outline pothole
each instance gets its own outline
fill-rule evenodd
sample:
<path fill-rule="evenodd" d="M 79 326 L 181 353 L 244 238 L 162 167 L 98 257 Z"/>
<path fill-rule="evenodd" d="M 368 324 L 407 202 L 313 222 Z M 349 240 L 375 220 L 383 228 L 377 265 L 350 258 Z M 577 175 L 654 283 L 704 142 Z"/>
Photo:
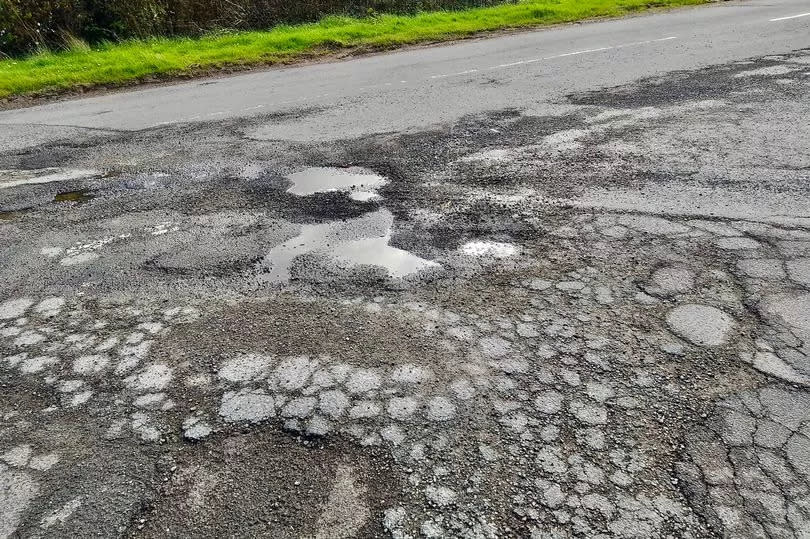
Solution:
<path fill-rule="evenodd" d="M 296 257 L 306 254 L 311 254 L 325 258 L 342 268 L 350 268 L 355 266 L 368 265 L 381 267 L 393 278 L 402 278 L 439 265 L 435 262 L 421 258 L 407 251 L 389 245 L 393 228 L 394 216 L 387 210 L 381 209 L 358 218 L 322 224 L 303 225 L 299 234 L 295 237 L 273 248 L 260 263 L 264 279 L 276 283 L 289 281 L 291 265 Z"/>
<path fill-rule="evenodd" d="M 56 193 L 52 200 L 53 203 L 71 203 L 80 204 L 89 201 L 95 197 L 89 189 L 81 189 L 79 190 Z M 46 207 L 47 203 L 41 206 L 31 206 L 15 210 L 0 210 L 0 221 L 10 221 L 18 219 L 26 214 Z"/>
<path fill-rule="evenodd" d="M 384 177 L 364 168 L 356 167 L 341 168 L 331 167 L 312 167 L 285 177 L 292 182 L 292 186 L 286 192 L 300 196 L 308 196 L 316 193 L 337 191 L 346 192 L 351 199 L 358 201 L 367 201 L 379 196 L 375 190 L 389 183 Z"/>
<path fill-rule="evenodd" d="M 94 196 L 90 190 L 86 189 L 81 189 L 79 190 L 57 193 L 54 197 L 53 201 L 58 203 L 65 202 L 81 203 L 86 202 L 94 198 Z"/>

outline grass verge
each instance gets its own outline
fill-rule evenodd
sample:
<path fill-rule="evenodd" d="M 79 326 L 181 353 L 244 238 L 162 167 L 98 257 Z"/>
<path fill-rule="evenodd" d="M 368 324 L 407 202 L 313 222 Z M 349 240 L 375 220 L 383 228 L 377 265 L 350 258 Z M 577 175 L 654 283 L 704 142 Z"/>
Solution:
<path fill-rule="evenodd" d="M 210 35 L 202 38 L 156 38 L 103 45 L 92 49 L 80 44 L 69 50 L 57 52 L 44 52 L 24 58 L 0 61 L 0 98 L 71 90 L 103 85 L 120 85 L 154 78 L 184 76 L 225 68 L 268 65 L 331 54 L 339 50 L 382 50 L 404 45 L 454 39 L 494 30 L 522 28 L 576 21 L 590 18 L 618 16 L 654 8 L 702 4 L 709 0 L 521 0 L 517 3 L 452 12 L 432 12 L 406 16 L 384 15 L 369 18 L 327 17 L 316 23 L 291 26 L 281 26 L 265 31 L 240 32 Z"/>

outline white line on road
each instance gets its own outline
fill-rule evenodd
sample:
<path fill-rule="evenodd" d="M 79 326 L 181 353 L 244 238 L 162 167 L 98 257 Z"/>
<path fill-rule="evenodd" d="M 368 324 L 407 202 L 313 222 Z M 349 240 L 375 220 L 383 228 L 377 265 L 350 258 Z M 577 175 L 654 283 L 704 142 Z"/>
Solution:
<path fill-rule="evenodd" d="M 510 67 L 538 62 L 540 61 L 558 58 L 578 55 L 607 50 L 615 48 L 616 47 L 604 47 L 582 50 L 547 57 L 524 60 L 500 65 L 492 67 L 492 69 Z"/>
<path fill-rule="evenodd" d="M 612 49 L 617 47 L 611 46 L 603 47 L 578 51 L 570 52 L 543 58 L 544 60 L 549 59 L 559 58 L 578 55 L 606 50 Z"/>
<path fill-rule="evenodd" d="M 491 69 L 505 68 L 548 60 L 597 52 L 608 50 L 628 47 L 660 42 L 677 39 L 677 36 L 670 36 L 663 38 L 634 42 L 611 46 L 582 50 L 545 57 L 524 60 L 493 66 Z"/>
<path fill-rule="evenodd" d="M 782 17 L 770 19 L 769 22 L 774 22 L 786 20 L 799 18 L 803 17 L 810 16 L 810 12 L 806 13 Z"/>
<path fill-rule="evenodd" d="M 542 58 L 536 58 L 538 59 L 534 59 L 519 61 L 514 62 L 505 64 L 501 64 L 497 66 L 493 66 L 491 69 L 510 67 L 518 65 L 520 65 L 537 62 L 542 60 Z"/>
<path fill-rule="evenodd" d="M 668 37 L 649 40 L 628 43 L 626 44 L 621 44 L 614 47 L 615 48 L 622 48 L 626 47 L 642 45 L 646 44 L 662 42 L 677 39 L 677 36 L 668 36 Z"/>
<path fill-rule="evenodd" d="M 434 75 L 429 78 L 431 79 L 435 79 L 456 76 L 458 76 L 466 74 L 474 73 L 478 71 L 478 69 L 471 69 L 465 71 L 454 73 L 448 74 Z"/>

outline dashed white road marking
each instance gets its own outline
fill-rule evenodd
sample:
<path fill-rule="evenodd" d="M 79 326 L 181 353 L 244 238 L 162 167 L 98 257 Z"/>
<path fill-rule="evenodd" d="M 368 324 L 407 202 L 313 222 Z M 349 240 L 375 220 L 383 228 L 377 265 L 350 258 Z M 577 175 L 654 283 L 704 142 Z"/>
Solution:
<path fill-rule="evenodd" d="M 524 60 L 503 64 L 491 67 L 491 69 L 496 69 L 528 64 L 548 60 L 591 53 L 614 49 L 622 48 L 666 41 L 677 39 L 677 36 L 668 36 L 668 37 L 650 40 L 639 41 L 612 46 L 601 47 L 597 48 L 587 49 L 565 53 L 544 57 Z"/>
<path fill-rule="evenodd" d="M 769 22 L 774 22 L 793 19 L 809 16 L 810 16 L 810 12 L 806 12 L 808 13 L 803 13 L 795 15 L 787 16 L 776 18 L 770 19 Z"/>
<path fill-rule="evenodd" d="M 602 51 L 612 49 L 617 47 L 611 46 L 606 47 L 602 47 L 571 52 L 569 53 L 564 53 L 544 58 L 545 59 L 550 59 L 559 58 L 578 55 L 589 53 Z"/>
<path fill-rule="evenodd" d="M 640 41 L 617 45 L 618 46 L 612 47 L 617 49 L 622 48 L 653 43 L 663 42 L 677 39 L 677 36 L 667 36 L 669 37 L 660 38 L 649 40 Z"/>
<path fill-rule="evenodd" d="M 543 60 L 543 58 L 539 58 L 533 59 L 518 61 L 494 66 L 490 69 L 511 67 L 525 64 L 537 62 Z"/>
<path fill-rule="evenodd" d="M 473 73 L 478 72 L 478 69 L 471 69 L 463 71 L 454 73 L 446 74 L 434 75 L 429 78 L 431 79 L 445 78 L 447 77 L 458 76 Z"/>

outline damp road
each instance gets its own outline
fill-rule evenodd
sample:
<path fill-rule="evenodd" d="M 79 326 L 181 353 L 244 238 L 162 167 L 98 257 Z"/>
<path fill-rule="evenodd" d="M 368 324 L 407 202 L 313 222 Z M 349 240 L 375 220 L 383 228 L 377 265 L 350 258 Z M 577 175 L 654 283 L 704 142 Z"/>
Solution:
<path fill-rule="evenodd" d="M 2 113 L 0 165 L 0 537 L 545 538 L 810 538 L 810 232 L 810 16 L 800 2 L 724 2 L 702 8 L 518 34 L 340 62 L 118 93 Z"/>

